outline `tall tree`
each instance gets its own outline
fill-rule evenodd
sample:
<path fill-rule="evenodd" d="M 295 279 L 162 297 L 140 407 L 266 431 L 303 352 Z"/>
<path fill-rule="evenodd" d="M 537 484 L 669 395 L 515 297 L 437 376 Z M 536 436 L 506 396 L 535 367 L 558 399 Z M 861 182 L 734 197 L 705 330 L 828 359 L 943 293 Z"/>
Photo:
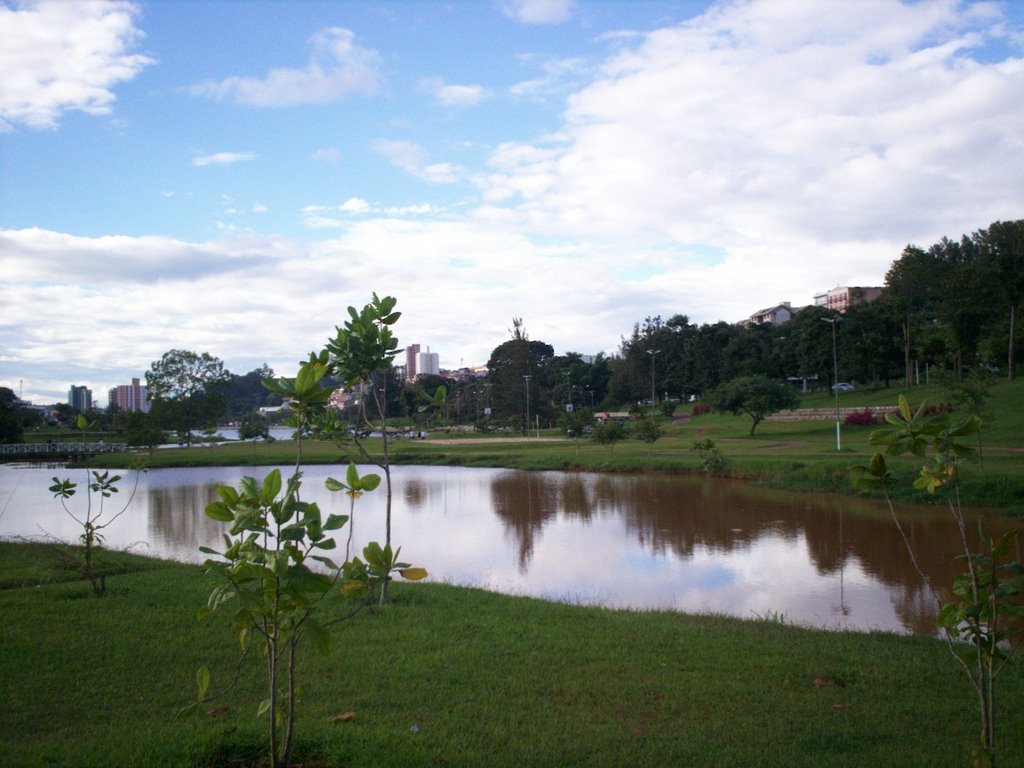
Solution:
<path fill-rule="evenodd" d="M 838 317 L 835 311 L 819 306 L 812 306 L 801 309 L 786 326 L 786 335 L 794 344 L 797 368 L 795 374 L 810 380 L 829 382 L 833 375 L 832 332 L 828 321 Z"/>
<path fill-rule="evenodd" d="M 989 260 L 981 258 L 979 244 L 965 235 L 959 242 L 944 238 L 928 250 L 939 266 L 936 277 L 941 280 L 942 298 L 936 308 L 936 319 L 948 338 L 952 348 L 954 373 L 957 380 L 963 380 L 964 366 L 974 362 L 979 338 L 997 300 Z"/>
<path fill-rule="evenodd" d="M 280 405 L 281 401 L 280 397 L 268 391 L 261 383 L 266 379 L 271 379 L 275 377 L 274 371 L 264 363 L 260 368 L 255 369 L 243 375 L 232 374 L 224 390 L 227 417 L 234 421 L 239 421 L 255 410 L 263 406 Z"/>
<path fill-rule="evenodd" d="M 513 421 L 527 431 L 527 400 L 529 396 L 530 417 L 541 412 L 550 399 L 543 371 L 544 363 L 555 354 L 550 344 L 530 340 L 521 318 L 513 318 L 512 338 L 494 349 L 487 363 L 491 402 L 497 417 Z"/>
<path fill-rule="evenodd" d="M 223 387 L 231 378 L 220 359 L 207 353 L 198 354 L 192 351 L 173 349 L 164 354 L 160 360 L 152 363 L 146 377 L 154 417 L 160 425 L 176 431 L 191 444 L 191 430 L 207 423 L 214 422 L 223 415 L 225 407 Z"/>
<path fill-rule="evenodd" d="M 1024 219 L 1012 221 L 995 221 L 987 230 L 974 236 L 989 259 L 1004 301 L 1004 305 L 1009 311 L 1009 341 L 1007 355 L 1007 373 L 1009 381 L 1015 379 L 1015 363 L 1017 316 L 1024 293 Z"/>
<path fill-rule="evenodd" d="M 6 387 L 0 387 L 0 443 L 20 443 L 23 438 L 23 428 L 21 414 L 21 407 L 14 391 Z"/>
<path fill-rule="evenodd" d="M 650 393 L 650 376 L 646 351 L 655 348 L 651 343 L 652 325 L 660 326 L 660 318 L 648 318 L 645 322 L 643 334 L 639 324 L 635 324 L 630 339 L 622 339 L 609 384 L 609 397 L 616 404 L 636 402 L 643 399 L 646 393 Z"/>
<path fill-rule="evenodd" d="M 904 250 L 900 259 L 893 263 L 886 276 L 886 291 L 884 299 L 899 320 L 902 331 L 905 386 L 909 388 L 914 382 L 913 339 L 928 313 L 932 291 L 938 283 L 935 279 L 936 267 L 934 256 L 918 247 L 909 244 Z"/>
<path fill-rule="evenodd" d="M 846 380 L 864 382 L 883 381 L 888 388 L 892 376 L 898 376 L 903 364 L 900 326 L 891 314 L 885 311 L 884 307 L 877 302 L 854 305 L 844 313 L 838 336 L 838 360 Z M 828 334 L 829 330 L 826 324 L 824 329 Z"/>

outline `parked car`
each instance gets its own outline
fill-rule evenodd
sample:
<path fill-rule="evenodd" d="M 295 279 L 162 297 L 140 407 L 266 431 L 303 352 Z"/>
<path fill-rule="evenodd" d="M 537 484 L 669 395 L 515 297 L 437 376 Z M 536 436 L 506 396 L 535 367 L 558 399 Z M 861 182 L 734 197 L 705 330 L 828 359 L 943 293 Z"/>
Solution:
<path fill-rule="evenodd" d="M 852 384 L 843 382 L 838 382 L 832 386 L 832 390 L 840 392 L 853 391 L 856 389 Z"/>

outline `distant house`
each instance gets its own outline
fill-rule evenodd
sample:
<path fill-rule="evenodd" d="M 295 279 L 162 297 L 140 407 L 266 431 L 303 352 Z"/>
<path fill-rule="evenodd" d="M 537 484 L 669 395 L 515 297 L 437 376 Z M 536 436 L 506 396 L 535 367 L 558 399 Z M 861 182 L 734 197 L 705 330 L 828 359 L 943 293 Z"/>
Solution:
<path fill-rule="evenodd" d="M 785 323 L 792 319 L 795 311 L 791 306 L 790 302 L 783 302 L 781 304 L 759 310 L 750 316 L 745 322 L 751 325 L 763 325 L 767 324 L 780 325 Z"/>
<path fill-rule="evenodd" d="M 822 307 L 841 313 L 845 312 L 849 307 L 872 302 L 880 296 L 883 291 L 883 287 L 838 286 L 830 290 L 814 296 L 814 305 Z"/>

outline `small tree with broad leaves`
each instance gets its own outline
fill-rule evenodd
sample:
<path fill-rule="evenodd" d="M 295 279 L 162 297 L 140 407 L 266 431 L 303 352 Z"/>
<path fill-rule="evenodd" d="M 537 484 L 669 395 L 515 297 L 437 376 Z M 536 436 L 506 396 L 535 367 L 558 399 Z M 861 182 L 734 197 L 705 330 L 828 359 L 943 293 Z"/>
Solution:
<path fill-rule="evenodd" d="M 331 391 L 320 383 L 328 368 L 314 355 L 301 366 L 296 379 L 274 379 L 267 387 L 291 398 L 292 418 L 297 430 L 298 449 L 295 470 L 286 481 L 276 468 L 261 480 L 244 476 L 238 487 L 218 486 L 218 499 L 205 507 L 207 516 L 230 526 L 224 537 L 224 549 L 200 548 L 212 557 L 206 561 L 206 572 L 218 574 L 224 581 L 212 590 L 200 618 L 225 605 L 234 605 L 234 625 L 242 650 L 234 680 L 216 693 L 210 693 L 211 674 L 205 665 L 197 671 L 198 700 L 185 710 L 194 710 L 233 689 L 242 663 L 254 645 L 266 660 L 267 692 L 256 713 L 269 716 L 269 752 L 271 768 L 287 768 L 292 765 L 298 684 L 296 662 L 304 639 L 326 653 L 330 649 L 330 627 L 355 615 L 397 573 L 410 581 L 425 578 L 426 570 L 399 561 L 399 550 L 372 542 L 363 549 L 363 558 L 351 557 L 351 526 L 343 561 L 330 557 L 338 545 L 331 534 L 349 524 L 356 499 L 379 486 L 382 478 L 374 473 L 360 476 L 354 463 L 349 464 L 345 481 L 328 478 L 326 486 L 329 491 L 343 491 L 350 497 L 350 514 L 323 516 L 317 504 L 301 500 L 302 435 L 324 420 L 334 429 L 325 407 Z"/>
<path fill-rule="evenodd" d="M 993 768 L 996 762 L 996 680 L 1024 639 L 1024 565 L 1009 558 L 1014 540 L 1024 534 L 1022 530 L 1010 530 L 995 540 L 980 520 L 978 527 L 979 552 L 970 544 L 966 521 L 960 500 L 959 466 L 961 458 L 973 454 L 973 447 L 959 441 L 977 434 L 982 422 L 976 415 L 955 418 L 948 410 L 929 415 L 924 403 L 914 412 L 900 395 L 898 413 L 886 415 L 889 428 L 873 432 L 868 441 L 885 449 L 875 454 L 868 465 L 855 467 L 855 487 L 881 491 L 914 565 L 925 584 L 927 580 L 918 565 L 911 542 L 898 517 L 890 493 L 898 481 L 888 467 L 884 456 L 909 453 L 927 460 L 913 486 L 932 495 L 944 495 L 948 509 L 958 526 L 962 551 L 956 558 L 962 565 L 945 600 L 932 590 L 938 608 L 937 625 L 952 655 L 971 684 L 977 698 L 981 723 L 980 740 L 973 753 L 975 767 Z"/>
<path fill-rule="evenodd" d="M 133 468 L 135 481 L 129 496 L 117 512 L 104 518 L 107 512 L 106 502 L 119 492 L 120 475 L 111 475 L 109 471 L 86 471 L 91 478 L 86 484 L 85 507 L 83 511 L 73 511 L 68 502 L 78 492 L 78 484 L 67 478 L 53 477 L 49 491 L 60 499 L 63 509 L 82 529 L 79 539 L 83 547 L 81 569 L 83 574 L 91 583 L 94 593 L 98 597 L 104 596 L 106 591 L 105 575 L 96 567 L 95 554 L 105 540 L 102 531 L 118 519 L 129 507 L 137 489 L 141 471 L 145 471 L 139 463 L 134 463 Z M 95 422 L 90 423 L 83 415 L 78 415 L 75 427 L 84 433 L 95 426 Z"/>

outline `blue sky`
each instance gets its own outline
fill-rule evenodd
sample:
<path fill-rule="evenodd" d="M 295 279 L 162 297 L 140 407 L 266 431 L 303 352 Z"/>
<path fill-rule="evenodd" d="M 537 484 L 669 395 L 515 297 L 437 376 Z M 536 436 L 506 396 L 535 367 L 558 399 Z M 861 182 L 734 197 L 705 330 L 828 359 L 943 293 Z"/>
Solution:
<path fill-rule="evenodd" d="M 262 0 L 95 2 L 0 0 L 0 383 L 36 402 L 64 401 L 70 384 L 87 384 L 102 404 L 109 387 L 140 375 L 171 347 L 216 354 L 237 374 L 268 362 L 281 376 L 330 336 L 350 305 L 363 305 L 373 291 L 399 299 L 399 341 L 432 347 L 444 368 L 484 363 L 516 318 L 559 352 L 610 353 L 644 316 L 686 314 L 695 322 L 734 321 L 784 300 L 800 306 L 834 285 L 875 285 L 908 242 L 925 245 L 1024 214 L 1024 3 L 874 0 L 653 1 L 523 0 L 352 2 Z"/>

